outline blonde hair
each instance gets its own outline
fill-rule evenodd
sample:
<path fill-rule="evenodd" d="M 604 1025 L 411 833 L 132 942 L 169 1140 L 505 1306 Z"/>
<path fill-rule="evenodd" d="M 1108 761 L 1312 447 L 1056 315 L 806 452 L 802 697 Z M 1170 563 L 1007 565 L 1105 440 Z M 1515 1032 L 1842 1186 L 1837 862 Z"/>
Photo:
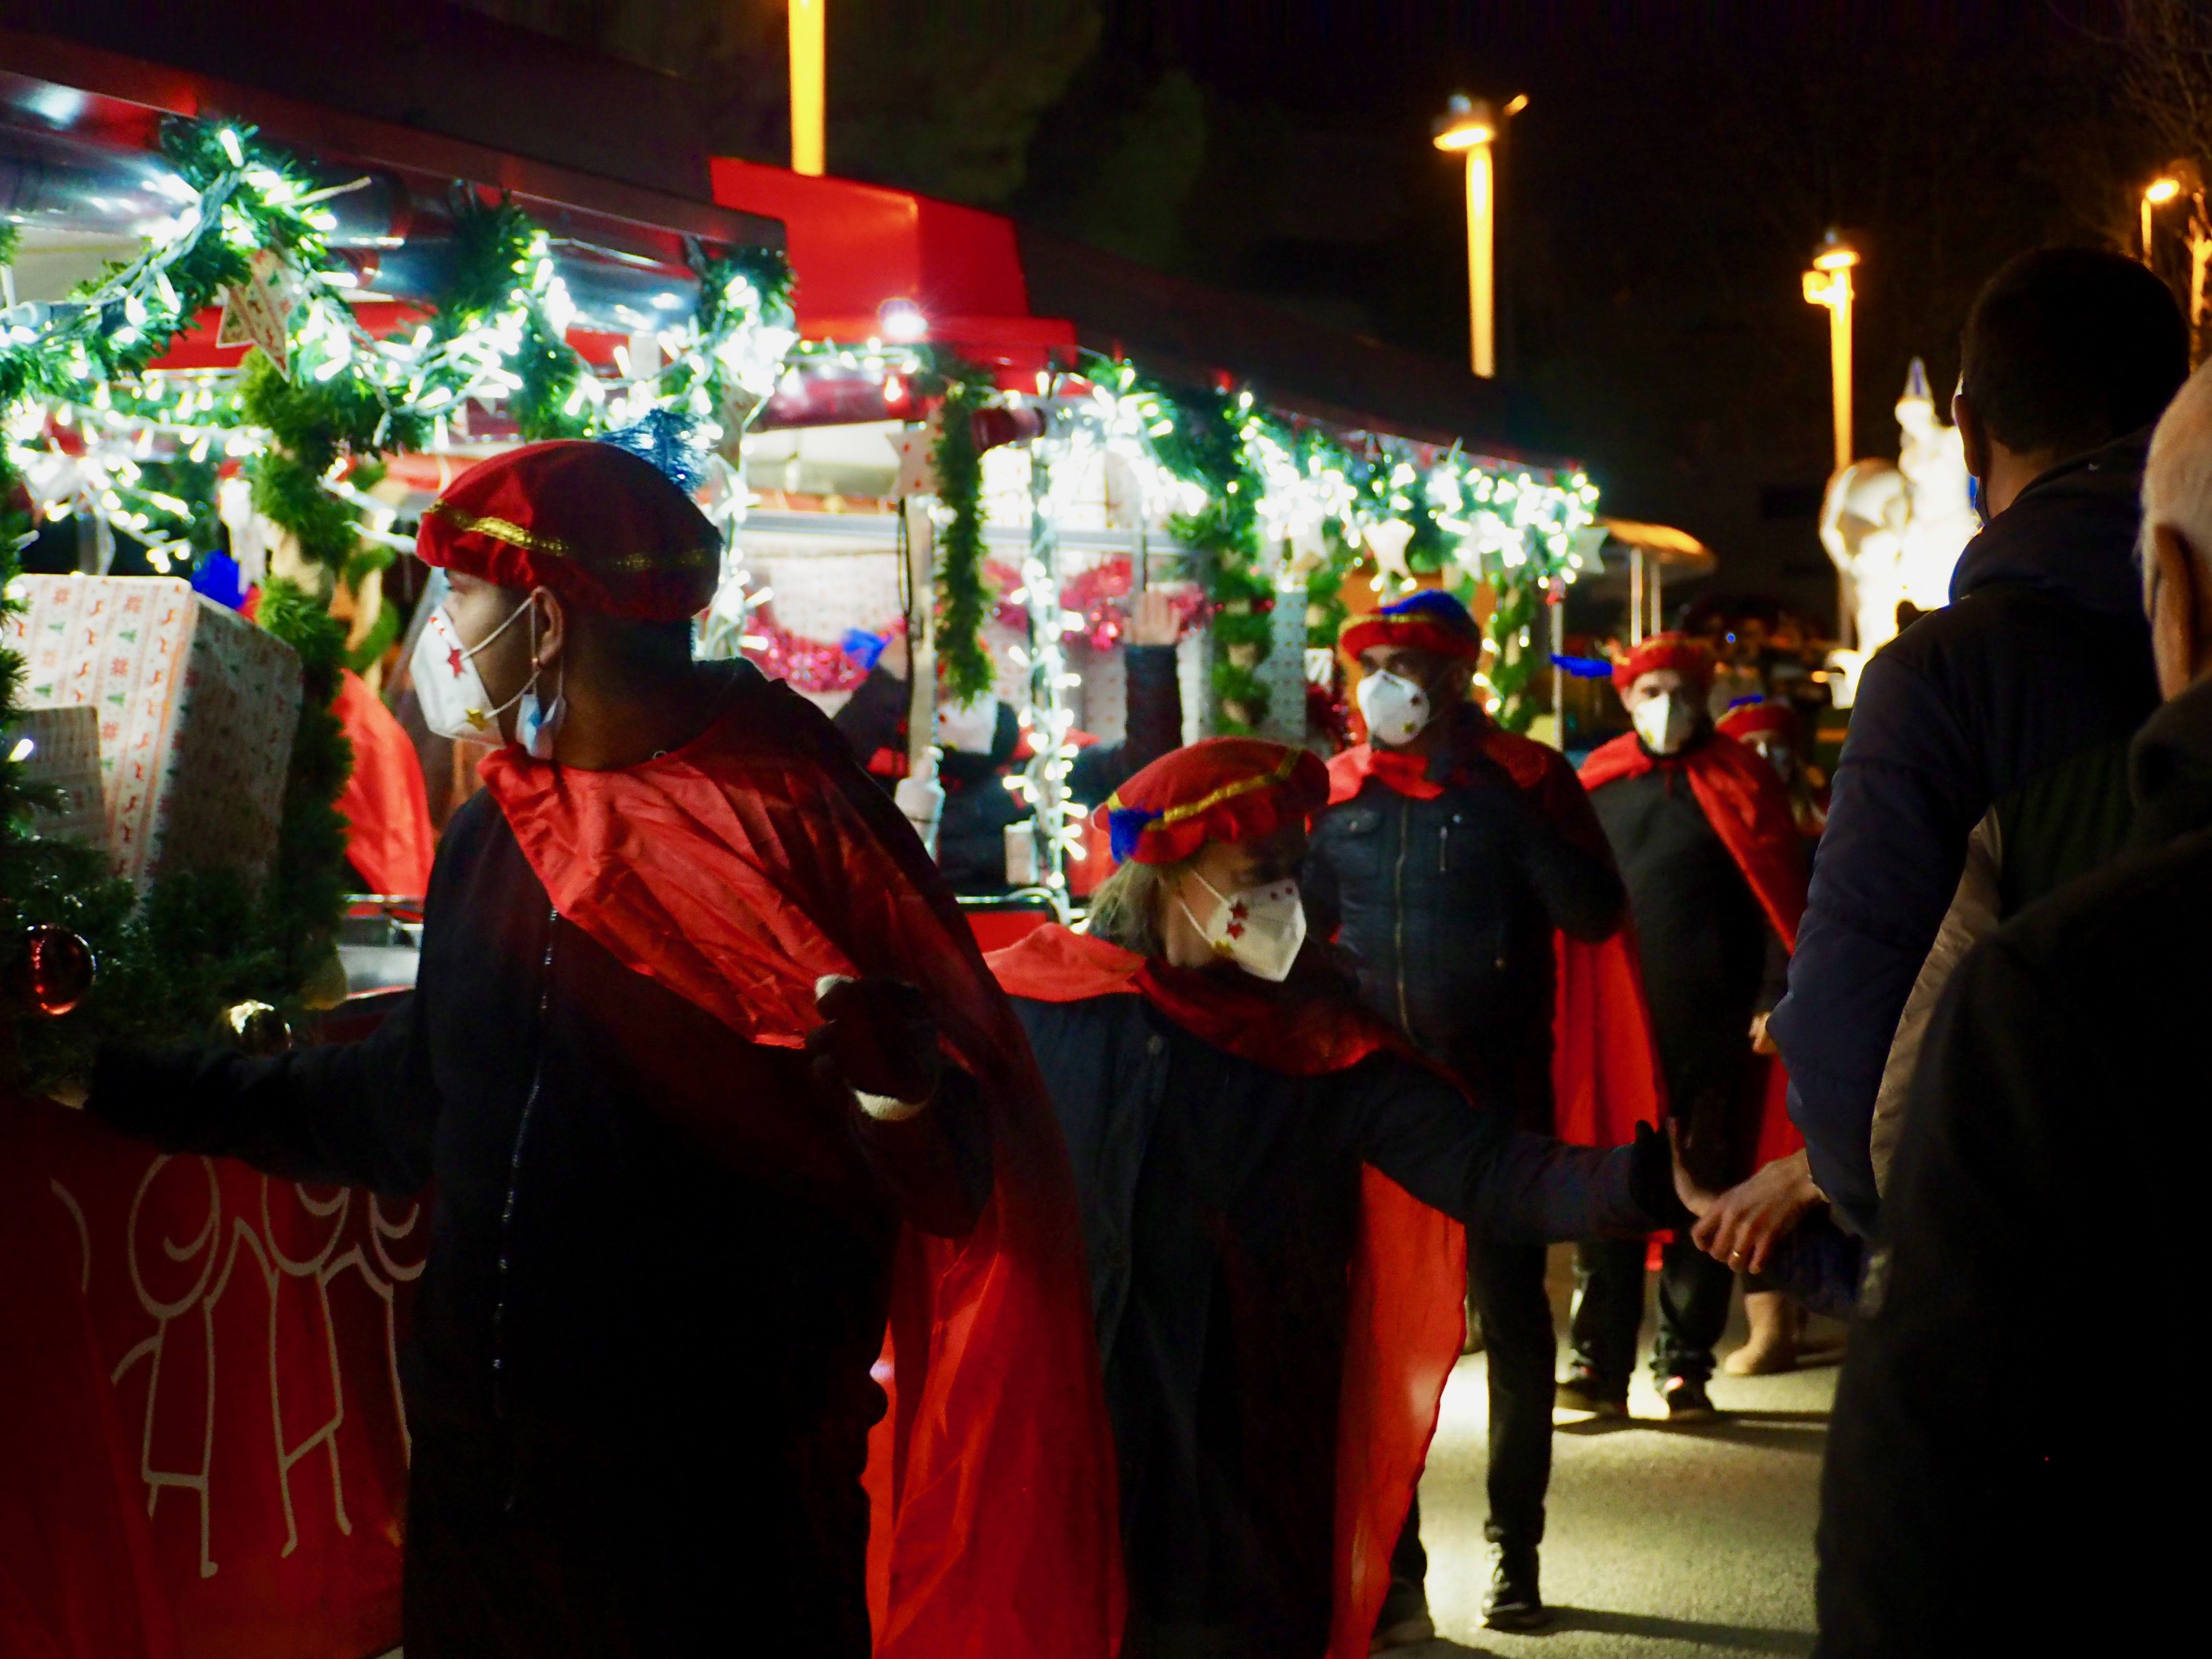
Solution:
<path fill-rule="evenodd" d="M 1091 896 L 1085 929 L 1091 935 L 1150 957 L 1163 957 L 1165 950 L 1162 926 L 1164 903 L 1174 884 L 1194 862 L 1194 859 L 1167 865 L 1129 861 L 1119 866 Z"/>

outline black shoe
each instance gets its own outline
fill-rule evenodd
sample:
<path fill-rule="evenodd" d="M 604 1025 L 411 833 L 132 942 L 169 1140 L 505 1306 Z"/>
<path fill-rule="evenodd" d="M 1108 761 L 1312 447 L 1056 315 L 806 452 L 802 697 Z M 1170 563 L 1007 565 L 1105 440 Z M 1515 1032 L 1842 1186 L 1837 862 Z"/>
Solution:
<path fill-rule="evenodd" d="M 1425 1601 L 1425 1588 L 1421 1583 L 1395 1577 L 1382 1607 L 1370 1650 L 1371 1654 L 1426 1644 L 1435 1639 L 1435 1627 Z"/>
<path fill-rule="evenodd" d="M 1539 1584 L 1538 1552 L 1534 1547 L 1498 1546 L 1491 1586 L 1484 1601 L 1482 1623 L 1486 1627 L 1509 1632 L 1526 1632 L 1541 1628 L 1552 1623 L 1553 1613 L 1542 1602 Z"/>
<path fill-rule="evenodd" d="M 1671 1422 L 1698 1422 L 1713 1420 L 1718 1414 L 1709 1394 L 1706 1381 L 1701 1378 L 1678 1376 L 1665 1380 L 1661 1389 Z"/>
<path fill-rule="evenodd" d="M 1625 1383 L 1617 1389 L 1608 1388 L 1589 1369 L 1578 1365 L 1571 1368 L 1567 1376 L 1555 1386 L 1555 1407 L 1560 1409 L 1589 1413 L 1601 1418 L 1624 1418 L 1627 1412 L 1627 1389 Z"/>

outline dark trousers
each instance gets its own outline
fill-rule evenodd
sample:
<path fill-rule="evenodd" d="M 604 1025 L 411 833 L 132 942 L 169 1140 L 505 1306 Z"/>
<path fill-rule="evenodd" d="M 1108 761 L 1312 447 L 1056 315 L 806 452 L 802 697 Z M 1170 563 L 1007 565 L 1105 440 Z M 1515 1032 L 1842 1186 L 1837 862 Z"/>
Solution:
<path fill-rule="evenodd" d="M 1556 1360 L 1556 1336 L 1545 1284 L 1547 1252 L 1542 1245 L 1505 1244 L 1469 1235 L 1469 1291 L 1480 1321 L 1487 1363 L 1489 1401 L 1486 1540 L 1510 1547 L 1533 1547 L 1541 1540 L 1545 1526 L 1545 1500 L 1552 1465 L 1552 1419 Z M 1394 1599 L 1401 1589 L 1418 1589 L 1425 1577 L 1426 1555 L 1419 1538 L 1419 1513 L 1416 1498 L 1391 1559 Z"/>
<path fill-rule="evenodd" d="M 1577 1286 L 1571 1329 L 1577 1368 L 1588 1372 L 1600 1393 L 1625 1395 L 1635 1364 L 1644 1309 L 1646 1241 L 1639 1239 L 1584 1242 L 1577 1246 Z M 1674 1376 L 1705 1381 L 1714 1370 L 1714 1347 L 1726 1327 L 1734 1279 L 1732 1270 L 1698 1250 L 1684 1238 L 1664 1246 L 1658 1285 L 1659 1329 L 1653 1360 L 1653 1373 L 1662 1381 Z"/>

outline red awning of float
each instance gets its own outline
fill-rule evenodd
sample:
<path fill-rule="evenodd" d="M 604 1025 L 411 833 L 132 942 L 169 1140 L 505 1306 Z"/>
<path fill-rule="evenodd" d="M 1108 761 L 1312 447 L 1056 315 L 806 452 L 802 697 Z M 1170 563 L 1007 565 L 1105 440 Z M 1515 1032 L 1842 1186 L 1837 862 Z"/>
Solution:
<path fill-rule="evenodd" d="M 1077 330 L 1068 320 L 1033 316 L 1012 222 L 1000 216 L 902 191 L 843 179 L 811 176 L 732 157 L 710 161 L 712 187 L 717 205 L 782 222 L 793 270 L 798 329 L 804 337 L 848 342 L 898 337 L 896 321 L 903 303 L 920 313 L 929 340 L 948 343 L 981 361 L 1018 371 L 1072 364 Z"/>

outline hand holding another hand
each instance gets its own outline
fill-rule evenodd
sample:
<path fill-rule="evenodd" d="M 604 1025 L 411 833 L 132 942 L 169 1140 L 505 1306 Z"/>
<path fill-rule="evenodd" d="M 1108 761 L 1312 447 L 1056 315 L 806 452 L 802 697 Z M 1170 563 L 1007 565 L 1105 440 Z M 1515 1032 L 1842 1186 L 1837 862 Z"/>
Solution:
<path fill-rule="evenodd" d="M 1766 1164 L 1746 1181 L 1711 1200 L 1703 1210 L 1690 1206 L 1701 1216 L 1692 1233 L 1692 1243 L 1717 1260 L 1754 1273 L 1763 1271 L 1772 1245 L 1792 1231 L 1806 1212 L 1826 1199 L 1810 1177 L 1808 1154 L 1802 1151 Z"/>

